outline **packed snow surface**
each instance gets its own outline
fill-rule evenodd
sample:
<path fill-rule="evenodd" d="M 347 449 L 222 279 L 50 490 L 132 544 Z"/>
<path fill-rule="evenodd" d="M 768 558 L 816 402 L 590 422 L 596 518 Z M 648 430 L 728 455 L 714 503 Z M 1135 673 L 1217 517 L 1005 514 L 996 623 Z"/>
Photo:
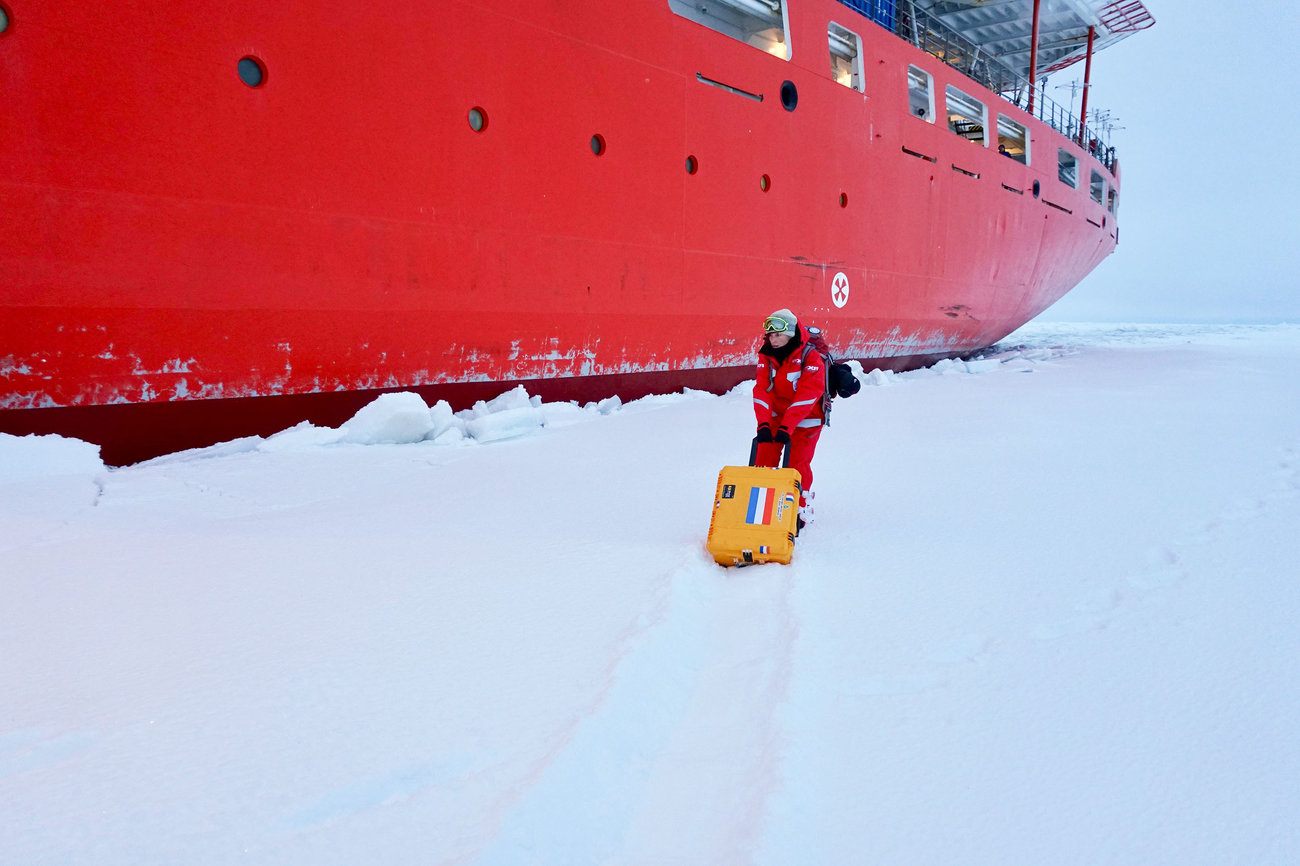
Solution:
<path fill-rule="evenodd" d="M 1300 863 L 1300 326 L 1028 326 L 982 358 L 900 375 L 866 371 L 861 394 L 838 402 L 817 456 L 816 519 L 799 540 L 793 565 L 721 569 L 703 549 L 718 468 L 746 460 L 753 423 L 747 387 L 721 397 L 693 393 L 587 406 L 546 404 L 518 390 L 459 414 L 406 393 L 382 398 L 336 430 L 309 425 L 109 470 L 86 443 L 55 437 L 0 438 L 0 862 L 11 864 L 1173 864 Z"/>

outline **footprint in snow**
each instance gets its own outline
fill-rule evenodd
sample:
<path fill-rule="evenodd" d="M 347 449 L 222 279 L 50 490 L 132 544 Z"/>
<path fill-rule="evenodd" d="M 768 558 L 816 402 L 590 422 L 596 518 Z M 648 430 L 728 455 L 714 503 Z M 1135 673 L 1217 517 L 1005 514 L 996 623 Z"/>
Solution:
<path fill-rule="evenodd" d="M 1081 599 L 1075 606 L 1075 611 L 1081 614 L 1096 615 L 1104 614 L 1114 610 L 1118 607 L 1123 597 L 1119 589 L 1111 587 L 1097 590 Z"/>
<path fill-rule="evenodd" d="M 1103 630 L 1110 625 L 1110 614 L 1118 608 L 1123 598 L 1119 589 L 1111 587 L 1096 590 L 1080 599 L 1074 606 L 1076 615 L 1057 622 L 1049 623 L 1037 627 L 1031 634 L 1035 639 L 1044 641 L 1057 640 L 1065 637 Z"/>
<path fill-rule="evenodd" d="M 930 661 L 940 664 L 956 664 L 980 661 L 988 655 L 992 648 L 993 642 L 988 636 L 981 634 L 970 634 L 955 638 L 939 645 L 929 656 Z"/>
<path fill-rule="evenodd" d="M 1300 495 L 1300 455 L 1289 448 L 1285 457 L 1279 462 L 1279 469 L 1276 474 L 1276 487 L 1270 498 L 1274 500 L 1290 499 Z"/>
<path fill-rule="evenodd" d="M 1127 579 L 1130 585 L 1141 592 L 1149 592 L 1169 587 L 1181 582 L 1187 575 L 1181 565 L 1179 556 L 1172 550 L 1162 547 L 1157 547 L 1148 552 L 1148 570 L 1131 575 Z"/>
<path fill-rule="evenodd" d="M 1266 503 L 1257 499 L 1241 499 L 1226 508 L 1222 515 L 1225 520 L 1232 521 L 1243 521 L 1255 519 L 1265 510 Z"/>
<path fill-rule="evenodd" d="M 1195 523 L 1189 526 L 1185 533 L 1177 541 L 1178 546 L 1199 545 L 1204 545 L 1214 540 L 1222 525 L 1220 520 L 1215 519 Z"/>

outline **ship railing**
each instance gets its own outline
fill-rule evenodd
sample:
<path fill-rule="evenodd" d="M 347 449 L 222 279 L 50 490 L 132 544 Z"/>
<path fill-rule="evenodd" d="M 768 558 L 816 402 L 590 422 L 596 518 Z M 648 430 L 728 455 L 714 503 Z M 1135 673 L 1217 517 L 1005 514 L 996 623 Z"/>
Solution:
<path fill-rule="evenodd" d="M 839 0 L 844 4 L 858 11 L 895 34 L 998 94 L 1006 101 L 1028 112 L 1033 83 L 936 18 L 916 9 L 911 0 Z M 1033 100 L 1033 115 L 1063 135 L 1079 144 L 1113 173 L 1116 157 L 1114 147 L 1110 145 L 1108 131 L 1080 125 L 1079 119 L 1040 90 Z"/>

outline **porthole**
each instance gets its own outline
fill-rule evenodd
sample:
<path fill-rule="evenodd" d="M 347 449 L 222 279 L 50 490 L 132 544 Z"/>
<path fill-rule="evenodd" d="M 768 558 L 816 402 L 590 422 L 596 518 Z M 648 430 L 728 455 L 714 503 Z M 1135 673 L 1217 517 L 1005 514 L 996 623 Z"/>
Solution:
<path fill-rule="evenodd" d="M 254 88 L 262 86 L 265 81 L 266 75 L 265 65 L 258 59 L 251 56 L 247 56 L 238 61 L 237 68 L 240 79 L 247 85 Z"/>
<path fill-rule="evenodd" d="M 468 123 L 472 130 L 476 132 L 481 132 L 485 130 L 488 122 L 486 114 L 482 108 L 478 107 L 472 107 L 468 113 Z"/>
<path fill-rule="evenodd" d="M 0 5 L 0 35 L 8 31 L 10 24 L 10 15 L 7 8 L 4 5 Z"/>
<path fill-rule="evenodd" d="M 594 155 L 601 156 L 606 152 L 606 140 L 602 135 L 598 134 L 592 136 L 590 143 L 591 149 Z"/>
<path fill-rule="evenodd" d="M 1036 179 L 1033 183 L 1033 195 L 1035 199 L 1038 199 L 1040 195 L 1041 189 L 1040 181 Z"/>
<path fill-rule="evenodd" d="M 770 175 L 764 174 L 760 178 L 759 185 L 761 191 L 765 192 L 770 191 L 771 183 Z"/>
<path fill-rule="evenodd" d="M 839 198 L 839 203 L 841 208 L 847 208 L 848 204 L 848 196 L 846 192 L 841 192 Z"/>
<path fill-rule="evenodd" d="M 782 83 L 780 90 L 780 95 L 782 104 L 787 111 L 793 112 L 797 105 L 798 99 L 797 86 L 791 81 L 787 80 Z"/>
<path fill-rule="evenodd" d="M 693 176 L 698 170 L 698 159 L 693 155 L 689 155 L 686 159 L 686 171 Z"/>

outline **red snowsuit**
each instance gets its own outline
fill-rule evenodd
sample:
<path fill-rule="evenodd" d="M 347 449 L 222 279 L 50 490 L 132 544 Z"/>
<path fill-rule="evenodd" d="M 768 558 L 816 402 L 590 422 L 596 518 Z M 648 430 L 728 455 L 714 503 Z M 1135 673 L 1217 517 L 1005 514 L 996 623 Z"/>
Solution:
<path fill-rule="evenodd" d="M 801 339 L 782 363 L 766 353 L 772 351 L 765 341 L 764 350 L 760 350 L 754 394 L 754 410 L 759 425 L 770 424 L 774 433 L 780 430 L 788 432 L 791 438 L 789 466 L 800 472 L 803 494 L 811 490 L 813 478 L 811 463 L 824 420 L 823 400 L 827 373 L 825 360 L 815 348 L 806 347 Z M 759 443 L 755 465 L 774 467 L 779 465 L 782 447 L 779 443 Z M 806 496 L 801 495 L 800 505 L 806 505 Z M 804 337 L 800 326 L 799 335 Z"/>

